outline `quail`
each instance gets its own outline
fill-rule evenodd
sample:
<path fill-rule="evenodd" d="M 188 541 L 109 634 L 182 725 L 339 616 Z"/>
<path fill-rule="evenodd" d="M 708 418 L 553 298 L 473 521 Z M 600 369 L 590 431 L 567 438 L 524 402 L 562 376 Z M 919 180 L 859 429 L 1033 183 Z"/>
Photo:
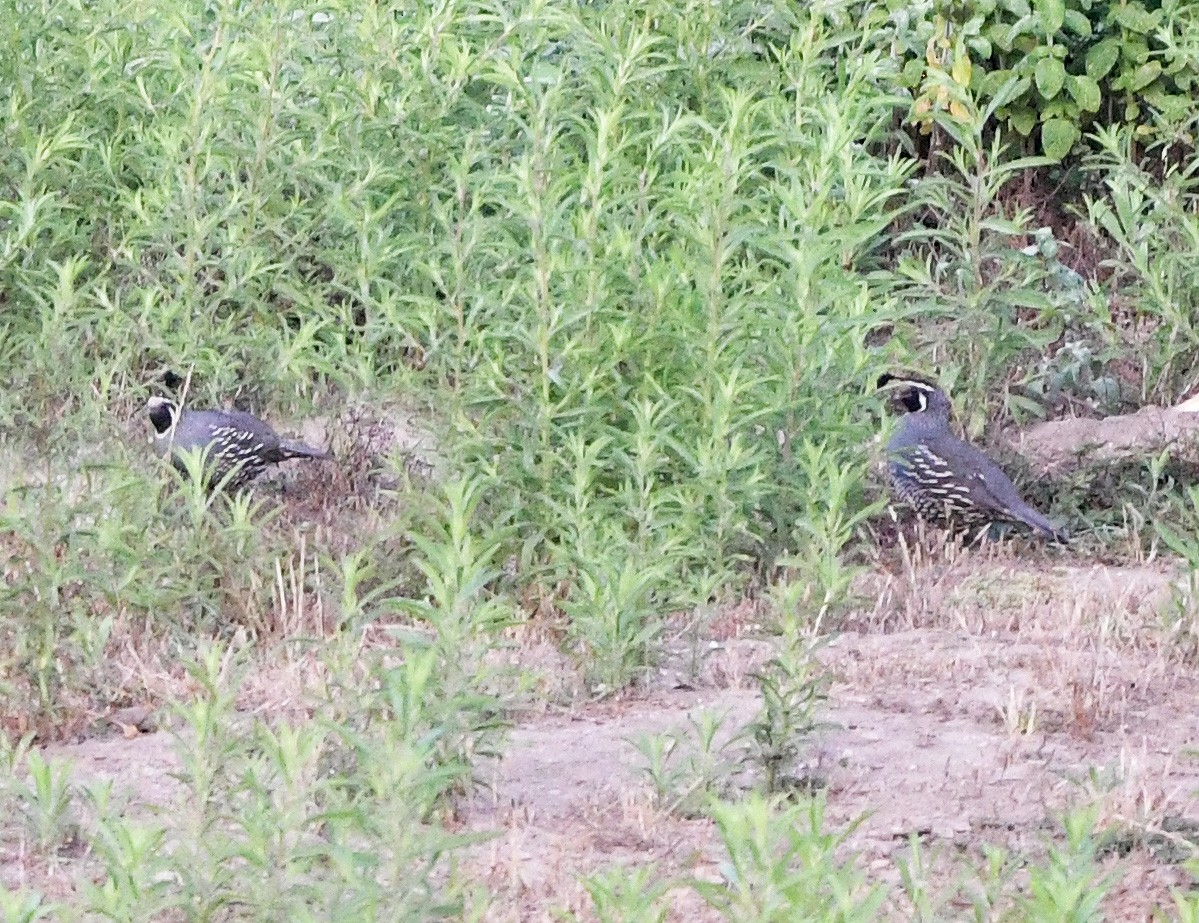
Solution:
<path fill-rule="evenodd" d="M 917 377 L 887 375 L 879 377 L 877 388 L 894 386 L 898 402 L 905 411 L 887 445 L 888 476 L 893 493 L 916 511 L 918 516 L 937 525 L 973 527 L 999 520 L 1019 522 L 1056 541 L 1066 541 L 1067 534 L 1021 498 L 1012 481 L 995 463 L 975 447 L 953 435 L 949 423 L 951 404 L 946 394 L 938 386 Z"/>
<path fill-rule="evenodd" d="M 267 466 L 292 458 L 328 459 L 329 453 L 302 443 L 279 437 L 270 426 L 252 415 L 241 411 L 179 409 L 174 402 L 156 395 L 148 400 L 147 412 L 154 431 L 154 450 L 162 458 L 169 452 L 176 469 L 187 470 L 181 454 L 191 451 L 207 451 L 207 478 L 210 485 L 222 485 L 229 491 L 239 490 L 264 471 Z"/>

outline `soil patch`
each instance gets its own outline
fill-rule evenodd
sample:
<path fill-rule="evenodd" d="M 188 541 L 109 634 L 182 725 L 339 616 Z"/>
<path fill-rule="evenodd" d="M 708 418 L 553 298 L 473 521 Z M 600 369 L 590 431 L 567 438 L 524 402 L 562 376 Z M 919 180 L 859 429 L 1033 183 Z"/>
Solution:
<path fill-rule="evenodd" d="M 1166 570 L 1093 568 L 1025 570 L 1002 563 L 926 575 L 938 588 L 935 602 L 913 607 L 903 590 L 880 578 L 877 607 L 819 651 L 833 677 L 823 729 L 813 736 L 803 757 L 808 774 L 825 782 L 830 825 L 864 818 L 848 840 L 874 878 L 892 883 L 891 915 L 905 916 L 896 862 L 917 838 L 955 877 L 967 863 L 977 865 L 986 844 L 1037 860 L 1060 830 L 1060 813 L 1074 805 L 1099 804 L 1101 823 L 1130 833 L 1107 860 L 1119 879 L 1105 906 L 1111 919 L 1144 919 L 1187 880 L 1177 861 L 1189 852 L 1185 831 L 1199 829 L 1199 767 L 1186 756 L 1199 747 L 1199 679 L 1168 647 L 1157 611 L 1170 578 Z M 656 807 L 634 739 L 685 727 L 700 709 L 726 712 L 729 730 L 749 722 L 759 707 L 750 668 L 772 649 L 769 637 L 714 639 L 704 647 L 706 665 L 683 680 L 674 670 L 661 670 L 657 686 L 621 702 L 593 704 L 528 720 L 512 729 L 503 759 L 488 769 L 487 785 L 463 804 L 460 817 L 468 829 L 499 832 L 466 856 L 464 872 L 484 883 L 494 899 L 488 920 L 551 921 L 567 910 L 588 916 L 590 904 L 581 877 L 616 866 L 655 865 L 661 875 L 717 878 L 722 857 L 711 822 L 670 813 Z M 133 806 L 169 803 L 176 769 L 170 734 L 156 733 L 54 746 L 49 754 L 72 760 L 79 783 L 106 778 L 131 791 Z M 693 892 L 674 891 L 672 920 L 716 919 Z M 16 885 L 23 877 L 8 856 L 0 880 Z"/>

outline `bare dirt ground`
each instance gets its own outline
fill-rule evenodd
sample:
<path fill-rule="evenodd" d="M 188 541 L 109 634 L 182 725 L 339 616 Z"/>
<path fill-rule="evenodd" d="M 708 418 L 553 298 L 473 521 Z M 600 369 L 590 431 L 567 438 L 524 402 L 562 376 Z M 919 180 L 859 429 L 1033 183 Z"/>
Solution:
<path fill-rule="evenodd" d="M 1098 804 L 1101 828 L 1111 824 L 1131 834 L 1104 862 L 1117 878 L 1105 905 L 1110 920 L 1146 920 L 1189 880 L 1177 861 L 1188 853 L 1186 832 L 1199 828 L 1199 766 L 1187 754 L 1199 747 L 1199 674 L 1162 622 L 1168 606 L 1170 567 L 1072 567 L 1000 557 L 964 558 L 867 576 L 859 587 L 865 604 L 818 655 L 833 677 L 820 731 L 809 741 L 804 765 L 826 784 L 828 824 L 839 826 L 866 815 L 847 843 L 872 879 L 890 883 L 889 916 L 906 917 L 896 862 L 917 836 L 949 882 L 993 843 L 1021 856 L 1043 857 L 1046 841 L 1060 835 L 1059 812 L 1071 806 Z M 698 669 L 686 669 L 669 655 L 648 687 L 625 698 L 532 717 L 512 729 L 503 760 L 492 768 L 491 783 L 462 806 L 461 819 L 468 829 L 499 831 L 493 839 L 473 848 L 462 871 L 484 883 L 493 900 L 488 920 L 551 921 L 573 911 L 588 919 L 590 903 L 579 876 L 615 866 L 655 863 L 661 873 L 717 880 L 721 855 L 711 821 L 681 817 L 656 806 L 632 740 L 683 726 L 702 709 L 728 711 L 727 728 L 745 724 L 759 707 L 751 673 L 773 650 L 748 617 L 726 621 L 704 641 Z M 77 781 L 109 777 L 147 803 L 169 799 L 173 761 L 170 736 L 159 732 L 51 748 L 75 762 Z M 676 890 L 671 920 L 716 919 L 692 891 Z"/>

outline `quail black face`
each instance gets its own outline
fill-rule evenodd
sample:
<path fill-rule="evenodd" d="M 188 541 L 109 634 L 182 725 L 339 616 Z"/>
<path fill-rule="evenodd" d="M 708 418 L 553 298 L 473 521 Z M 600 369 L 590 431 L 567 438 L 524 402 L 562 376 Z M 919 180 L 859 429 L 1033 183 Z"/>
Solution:
<path fill-rule="evenodd" d="M 928 392 L 917 386 L 909 385 L 896 392 L 896 402 L 908 413 L 916 413 L 925 411 L 928 406 Z"/>
<path fill-rule="evenodd" d="M 166 434 L 170 429 L 174 421 L 176 411 L 173 403 L 162 397 L 154 396 L 149 399 L 147 406 L 148 416 L 157 435 L 161 436 Z"/>
<path fill-rule="evenodd" d="M 885 373 L 878 378 L 877 389 L 889 391 L 892 408 L 905 414 L 913 414 L 929 412 L 935 416 L 949 417 L 951 406 L 947 397 L 936 384 L 920 376 L 908 375 L 901 376 Z"/>

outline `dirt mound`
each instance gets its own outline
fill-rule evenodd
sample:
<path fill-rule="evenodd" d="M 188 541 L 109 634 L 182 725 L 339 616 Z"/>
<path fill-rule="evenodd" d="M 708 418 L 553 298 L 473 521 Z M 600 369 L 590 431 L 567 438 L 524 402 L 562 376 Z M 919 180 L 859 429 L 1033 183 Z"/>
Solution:
<path fill-rule="evenodd" d="M 1144 407 L 1132 414 L 1096 419 L 1077 418 L 1043 422 L 1009 434 L 1008 440 L 1013 450 L 1046 475 L 1058 475 L 1089 464 L 1155 456 L 1168 447 L 1172 454 L 1193 460 L 1196 455 L 1196 444 L 1199 439 L 1199 412 L 1188 403 L 1176 408 Z"/>

